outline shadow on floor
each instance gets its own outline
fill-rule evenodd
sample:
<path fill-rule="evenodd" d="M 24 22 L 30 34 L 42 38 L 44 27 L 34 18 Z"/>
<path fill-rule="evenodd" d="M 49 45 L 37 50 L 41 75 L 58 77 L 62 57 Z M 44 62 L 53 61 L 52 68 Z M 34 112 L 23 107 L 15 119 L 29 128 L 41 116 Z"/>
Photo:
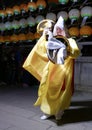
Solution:
<path fill-rule="evenodd" d="M 71 109 L 66 110 L 61 120 L 57 121 L 57 125 L 62 125 L 70 123 L 75 123 L 79 122 L 92 121 L 92 101 L 83 101 L 79 102 L 72 102 L 70 108 Z"/>
<path fill-rule="evenodd" d="M 15 106 L 26 109 L 27 110 L 31 110 L 32 108 L 32 111 L 36 111 L 36 114 L 38 110 L 38 114 L 39 113 L 38 109 L 34 108 L 33 104 L 36 99 L 37 95 L 38 86 L 31 86 L 27 88 L 22 88 L 21 86 L 13 87 L 15 86 L 8 87 L 8 86 L 6 87 L 2 87 L 2 89 L 0 89 L 0 101 L 7 104 Z M 92 121 L 92 101 L 87 100 L 85 101 L 81 101 L 77 100 L 79 101 L 72 101 L 69 109 L 65 111 L 64 115 L 63 115 L 62 119 L 56 122 L 55 117 L 50 118 L 49 120 L 51 120 L 53 122 L 57 123 L 57 125 L 62 125 L 70 123 L 75 123 L 79 122 Z"/>

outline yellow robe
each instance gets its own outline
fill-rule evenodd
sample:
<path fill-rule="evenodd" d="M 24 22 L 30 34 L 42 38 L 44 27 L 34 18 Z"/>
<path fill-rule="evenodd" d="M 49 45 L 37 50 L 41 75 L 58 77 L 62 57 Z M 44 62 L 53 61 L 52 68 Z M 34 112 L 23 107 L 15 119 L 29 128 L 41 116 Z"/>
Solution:
<path fill-rule="evenodd" d="M 38 92 L 38 98 L 34 105 L 36 106 L 40 105 L 42 111 L 47 114 L 54 115 L 61 109 L 64 110 L 68 108 L 70 104 L 71 99 L 73 92 L 73 84 L 74 78 L 73 80 L 74 72 L 74 59 L 77 58 L 80 52 L 78 47 L 77 46 L 76 42 L 72 38 L 68 39 L 70 44 L 71 49 L 70 52 L 70 56 L 66 59 L 64 64 L 62 65 L 53 64 L 50 60 L 49 62 L 46 51 L 46 41 L 44 36 L 42 36 L 37 43 L 30 53 L 23 65 L 23 68 L 30 72 L 32 75 L 40 81 L 40 84 Z M 27 65 L 30 64 L 29 66 Z"/>
<path fill-rule="evenodd" d="M 33 75 L 38 81 L 41 81 L 42 76 L 44 67 L 45 67 L 49 60 L 48 59 L 46 51 L 46 40 L 44 39 L 46 39 L 44 35 L 38 40 L 38 41 L 32 50 L 29 54 L 25 61 L 23 65 L 23 68 Z"/>

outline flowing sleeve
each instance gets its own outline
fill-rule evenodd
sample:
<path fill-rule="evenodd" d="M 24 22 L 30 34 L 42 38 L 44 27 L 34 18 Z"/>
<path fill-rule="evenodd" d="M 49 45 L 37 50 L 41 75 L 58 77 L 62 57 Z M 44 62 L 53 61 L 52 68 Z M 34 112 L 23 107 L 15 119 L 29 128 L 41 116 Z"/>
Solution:
<path fill-rule="evenodd" d="M 31 51 L 24 62 L 24 63 L 22 67 L 30 73 L 38 80 L 40 81 L 42 77 L 43 70 L 48 61 L 48 59 L 46 51 L 46 44 L 45 46 L 46 42 L 45 38 L 46 37 L 42 36 L 41 37 Z"/>
<path fill-rule="evenodd" d="M 68 39 L 69 43 L 69 49 L 70 47 L 69 52 L 69 56 L 74 59 L 76 59 L 80 54 L 80 49 L 79 49 L 77 44 L 75 40 L 71 38 Z"/>

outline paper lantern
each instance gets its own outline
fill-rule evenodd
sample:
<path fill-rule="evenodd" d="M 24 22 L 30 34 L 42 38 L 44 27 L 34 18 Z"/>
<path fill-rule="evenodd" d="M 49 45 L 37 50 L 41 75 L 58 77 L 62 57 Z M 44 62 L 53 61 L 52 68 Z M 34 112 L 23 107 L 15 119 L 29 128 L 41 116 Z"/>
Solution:
<path fill-rule="evenodd" d="M 7 14 L 5 10 L 0 10 L 0 18 L 2 21 L 6 21 L 5 20 L 7 16 Z"/>
<path fill-rule="evenodd" d="M 18 42 L 19 38 L 18 35 L 14 34 L 11 36 L 10 37 L 10 41 L 13 42 Z"/>
<path fill-rule="evenodd" d="M 84 17 L 92 17 L 92 7 L 88 6 L 86 6 L 82 8 L 81 11 L 81 16 Z"/>
<path fill-rule="evenodd" d="M 66 22 L 68 19 L 68 13 L 65 11 L 61 11 L 57 13 L 57 20 L 61 15 Z"/>
<path fill-rule="evenodd" d="M 29 41 L 33 41 L 35 38 L 34 34 L 31 32 L 26 34 L 26 39 Z"/>
<path fill-rule="evenodd" d="M 64 4 L 66 4 L 70 1 L 68 0 L 58 0 L 59 3 Z"/>
<path fill-rule="evenodd" d="M 4 23 L 0 23 L 0 31 L 4 31 L 6 28 L 5 29 L 5 24 Z"/>
<path fill-rule="evenodd" d="M 28 10 L 27 4 L 21 4 L 20 6 L 20 10 L 24 12 L 24 13 L 29 11 Z"/>
<path fill-rule="evenodd" d="M 19 29 L 20 33 L 27 33 L 28 28 L 28 24 L 26 19 L 22 18 L 24 19 L 21 19 L 19 20 L 20 30 Z"/>
<path fill-rule="evenodd" d="M 7 44 L 8 43 L 12 40 L 10 40 L 10 36 L 4 36 L 4 40 Z"/>
<path fill-rule="evenodd" d="M 19 22 L 19 24 L 21 28 L 26 28 L 28 25 L 27 20 L 23 18 L 24 19 L 20 19 Z"/>
<path fill-rule="evenodd" d="M 92 28 L 90 26 L 86 25 L 85 25 L 81 27 L 80 30 L 80 35 L 84 37 L 87 37 L 92 35 Z"/>
<path fill-rule="evenodd" d="M 8 21 L 5 23 L 6 34 L 8 35 L 12 35 L 13 32 L 12 23 Z"/>
<path fill-rule="evenodd" d="M 17 15 L 21 13 L 20 7 L 16 5 L 13 7 L 14 14 Z"/>
<path fill-rule="evenodd" d="M 18 35 L 19 42 L 20 41 L 25 41 L 26 39 L 26 35 L 22 33 Z"/>
<path fill-rule="evenodd" d="M 79 28 L 77 27 L 71 27 L 70 29 L 69 27 L 69 31 L 68 29 L 70 36 L 75 38 L 79 36 L 80 34 Z"/>
<path fill-rule="evenodd" d="M 4 43 L 4 36 L 0 36 L 0 43 Z"/>
<path fill-rule="evenodd" d="M 0 35 L 5 35 L 6 31 L 5 24 L 4 23 L 0 23 Z"/>
<path fill-rule="evenodd" d="M 20 29 L 19 21 L 15 20 L 13 21 L 12 22 L 13 33 L 15 34 L 18 34 Z"/>
<path fill-rule="evenodd" d="M 21 4 L 20 7 L 21 12 L 22 16 L 26 17 L 24 16 L 26 16 L 28 12 L 28 8 L 27 4 Z"/>
<path fill-rule="evenodd" d="M 77 9 L 71 9 L 69 12 L 69 19 L 71 20 L 71 24 L 73 24 L 73 22 L 79 19 L 80 15 L 80 11 Z"/>
<path fill-rule="evenodd" d="M 13 9 L 11 8 L 6 8 L 7 17 L 9 18 L 13 16 L 14 14 Z"/>
<path fill-rule="evenodd" d="M 12 21 L 12 28 L 15 29 L 19 29 L 20 27 L 19 22 L 17 20 L 13 20 L 15 21 Z"/>
<path fill-rule="evenodd" d="M 36 24 L 37 24 L 43 20 L 44 20 L 44 16 L 40 15 L 38 15 L 35 19 Z"/>
<path fill-rule="evenodd" d="M 27 6 L 29 11 L 32 12 L 36 11 L 37 7 L 36 3 L 34 2 L 29 2 Z"/>
<path fill-rule="evenodd" d="M 38 9 L 41 10 L 46 8 L 46 4 L 45 0 L 37 0 L 36 4 Z"/>
<path fill-rule="evenodd" d="M 7 14 L 5 10 L 0 10 L 0 17 L 4 18 L 5 16 L 6 18 Z"/>
<path fill-rule="evenodd" d="M 27 18 L 27 22 L 29 27 L 34 27 L 35 25 L 35 18 L 31 16 Z"/>
<path fill-rule="evenodd" d="M 83 18 L 81 26 L 85 25 L 87 19 L 92 17 L 92 7 L 90 6 L 86 6 L 82 8 L 81 11 L 81 17 Z"/>
<path fill-rule="evenodd" d="M 56 21 L 56 14 L 51 12 L 49 13 L 47 13 L 46 18 L 46 19 L 50 19 L 51 20 Z"/>
<path fill-rule="evenodd" d="M 12 23 L 8 21 L 5 23 L 5 29 L 8 30 L 12 30 Z"/>
<path fill-rule="evenodd" d="M 15 5 L 13 8 L 14 15 L 14 19 L 19 20 L 21 16 L 21 11 L 19 6 Z"/>

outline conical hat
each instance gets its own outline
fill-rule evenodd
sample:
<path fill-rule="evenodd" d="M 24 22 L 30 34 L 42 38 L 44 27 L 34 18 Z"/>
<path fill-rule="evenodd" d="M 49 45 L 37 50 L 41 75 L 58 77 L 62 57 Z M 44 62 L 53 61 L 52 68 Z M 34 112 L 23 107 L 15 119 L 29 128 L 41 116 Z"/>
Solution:
<path fill-rule="evenodd" d="M 62 16 L 61 15 L 55 25 L 56 26 L 57 26 L 62 29 L 64 29 L 64 20 Z"/>
<path fill-rule="evenodd" d="M 62 30 L 64 30 L 64 20 L 62 16 L 60 16 L 56 23 L 54 27 L 53 34 L 55 37 L 56 33 L 56 28 L 58 27 Z"/>

